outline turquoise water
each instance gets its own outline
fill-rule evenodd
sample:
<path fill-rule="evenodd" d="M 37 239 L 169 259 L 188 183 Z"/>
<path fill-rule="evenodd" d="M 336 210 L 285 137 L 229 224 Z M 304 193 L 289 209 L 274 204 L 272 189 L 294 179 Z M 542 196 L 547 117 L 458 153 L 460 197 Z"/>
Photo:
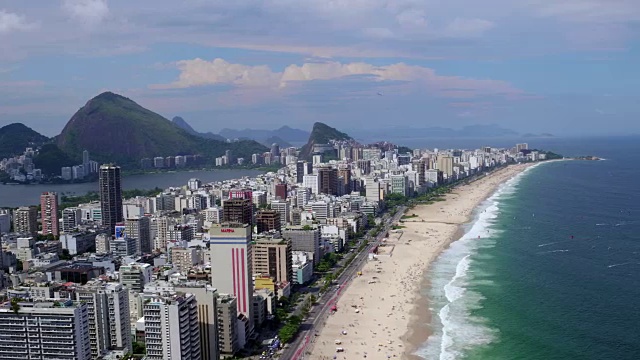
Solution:
<path fill-rule="evenodd" d="M 627 138 L 579 144 L 567 144 L 567 150 L 591 147 L 591 151 L 608 159 L 601 162 L 569 161 L 543 164 L 532 169 L 503 185 L 497 193 L 477 209 L 476 220 L 468 226 L 466 235 L 444 252 L 431 268 L 430 276 L 434 334 L 418 354 L 430 359 L 640 359 L 640 313 L 637 308 L 640 301 L 640 195 L 638 176 L 640 172 L 633 164 L 640 164 L 640 139 Z"/>

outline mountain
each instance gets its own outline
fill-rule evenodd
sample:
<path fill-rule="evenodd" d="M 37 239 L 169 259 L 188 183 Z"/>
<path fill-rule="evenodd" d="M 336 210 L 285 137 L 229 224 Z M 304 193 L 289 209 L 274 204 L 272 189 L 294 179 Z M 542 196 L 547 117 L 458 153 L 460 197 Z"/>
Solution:
<path fill-rule="evenodd" d="M 191 127 L 182 117 L 177 116 L 172 119 L 173 123 L 187 132 L 187 133 L 208 139 L 212 139 L 220 141 L 226 141 L 225 137 L 215 134 L 211 132 L 203 133 L 198 132 Z"/>
<path fill-rule="evenodd" d="M 262 141 L 260 141 L 260 143 L 270 148 L 272 144 L 277 143 L 281 149 L 291 147 L 293 147 L 293 145 L 287 142 L 281 138 L 277 136 L 272 136 Z"/>
<path fill-rule="evenodd" d="M 263 142 L 272 137 L 277 137 L 288 143 L 305 143 L 309 137 L 310 133 L 304 130 L 296 129 L 286 126 L 282 126 L 281 128 L 273 130 L 267 130 L 251 129 L 237 130 L 225 128 L 220 131 L 220 135 L 227 139 L 248 138 Z"/>
<path fill-rule="evenodd" d="M 0 128 L 0 159 L 15 155 L 22 154 L 27 147 L 37 147 L 50 140 L 50 139 L 45 136 L 40 134 L 32 129 L 21 123 L 13 123 Z"/>
<path fill-rule="evenodd" d="M 230 143 L 204 138 L 191 134 L 160 115 L 144 108 L 128 98 L 106 91 L 90 100 L 74 114 L 56 140 L 58 147 L 71 157 L 79 159 L 83 150 L 88 150 L 92 158 L 100 162 L 114 162 L 124 167 L 137 168 L 142 158 L 152 158 L 158 156 L 169 156 L 195 154 L 203 155 L 207 160 L 224 154 L 225 150 L 230 150 L 238 157 L 250 157 L 252 153 L 263 152 L 268 149 L 255 141 L 242 141 Z"/>
<path fill-rule="evenodd" d="M 48 144 L 44 144 L 40 149 L 37 155 L 33 158 L 33 162 L 36 168 L 40 168 L 44 175 L 60 175 L 61 169 L 63 167 L 69 167 L 79 164 L 68 155 L 64 152 L 55 144 L 50 143 Z"/>
<path fill-rule="evenodd" d="M 554 137 L 554 135 L 549 133 L 535 134 L 531 133 L 527 133 L 521 136 L 524 138 L 549 138 Z"/>
<path fill-rule="evenodd" d="M 353 140 L 348 134 L 341 132 L 336 129 L 329 126 L 323 123 L 318 122 L 314 123 L 312 131 L 306 144 L 302 148 L 300 152 L 300 158 L 309 158 L 312 154 L 314 145 L 321 144 L 326 144 L 333 140 Z"/>

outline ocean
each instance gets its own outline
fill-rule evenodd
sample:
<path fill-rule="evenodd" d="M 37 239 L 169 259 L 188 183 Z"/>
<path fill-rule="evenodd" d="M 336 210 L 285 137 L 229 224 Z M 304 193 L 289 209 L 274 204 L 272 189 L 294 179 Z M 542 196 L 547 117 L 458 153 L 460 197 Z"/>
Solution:
<path fill-rule="evenodd" d="M 562 161 L 537 165 L 504 184 L 476 210 L 474 221 L 466 226 L 464 236 L 444 251 L 432 265 L 427 275 L 431 285 L 427 291 L 430 301 L 433 334 L 417 354 L 426 359 L 582 359 L 640 359 L 640 220 L 640 137 L 621 138 L 579 139 L 555 144 L 551 150 L 568 155 L 595 155 L 607 159 L 603 161 Z"/>

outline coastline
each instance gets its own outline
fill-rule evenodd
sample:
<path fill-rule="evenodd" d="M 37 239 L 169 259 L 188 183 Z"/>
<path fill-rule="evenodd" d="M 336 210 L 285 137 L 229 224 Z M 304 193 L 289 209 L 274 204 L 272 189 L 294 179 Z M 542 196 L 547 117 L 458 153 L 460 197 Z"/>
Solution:
<path fill-rule="evenodd" d="M 338 313 L 327 318 L 309 350 L 310 359 L 334 359 L 337 346 L 343 348 L 347 357 L 366 357 L 370 359 L 399 358 L 417 360 L 422 358 L 414 354 L 432 334 L 428 294 L 423 292 L 429 288 L 429 279 L 426 274 L 432 262 L 452 243 L 461 238 L 464 233 L 463 226 L 473 220 L 474 210 L 496 191 L 500 185 L 535 164 L 527 163 L 514 165 L 497 170 L 469 184 L 459 186 L 446 196 L 446 201 L 438 201 L 431 204 L 418 205 L 406 212 L 414 217 L 404 219 L 400 231 L 391 231 L 385 246 L 381 246 L 378 259 L 366 263 L 362 270 L 362 276 L 357 277 L 350 283 L 337 303 Z M 335 345 L 338 339 L 341 345 Z"/>

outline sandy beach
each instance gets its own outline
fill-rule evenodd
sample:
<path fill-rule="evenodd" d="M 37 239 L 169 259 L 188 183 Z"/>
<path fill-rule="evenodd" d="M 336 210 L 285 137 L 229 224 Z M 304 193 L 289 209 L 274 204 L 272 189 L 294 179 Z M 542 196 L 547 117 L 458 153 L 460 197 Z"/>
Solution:
<path fill-rule="evenodd" d="M 521 164 L 501 169 L 470 184 L 458 187 L 443 200 L 427 205 L 421 205 L 408 210 L 402 224 L 404 228 L 391 232 L 385 246 L 381 246 L 377 259 L 368 261 L 363 267 L 362 275 L 353 279 L 341 296 L 337 304 L 338 311 L 327 319 L 307 351 L 307 359 L 344 359 L 420 359 L 411 354 L 430 336 L 428 302 L 426 296 L 420 294 L 420 290 L 427 286 L 425 273 L 433 260 L 452 242 L 461 237 L 461 225 L 472 221 L 473 211 L 480 203 L 494 192 L 498 186 L 524 170 L 530 164 Z M 345 351 L 336 352 L 338 347 Z"/>

